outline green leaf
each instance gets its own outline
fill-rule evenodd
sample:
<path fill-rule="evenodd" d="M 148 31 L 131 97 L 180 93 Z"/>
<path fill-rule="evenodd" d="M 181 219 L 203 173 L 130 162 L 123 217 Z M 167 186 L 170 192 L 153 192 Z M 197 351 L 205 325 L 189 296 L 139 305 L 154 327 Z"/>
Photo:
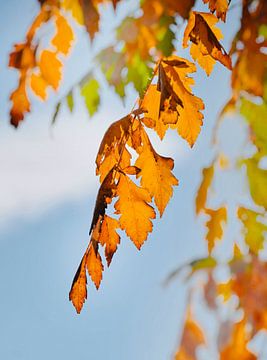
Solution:
<path fill-rule="evenodd" d="M 73 95 L 72 90 L 71 90 L 66 97 L 68 107 L 71 113 L 73 111 L 74 105 Z"/>
<path fill-rule="evenodd" d="M 265 120 L 267 117 L 267 104 L 264 103 L 260 105 L 254 103 L 248 100 L 243 98 L 241 105 L 240 112 L 248 123 L 253 133 L 252 136 L 253 142 L 259 150 L 261 156 L 267 155 L 267 123 Z"/>
<path fill-rule="evenodd" d="M 98 81 L 92 78 L 88 78 L 87 82 L 83 83 L 80 90 L 85 102 L 89 115 L 92 116 L 94 115 L 98 108 L 100 100 L 99 93 L 99 85 Z"/>
<path fill-rule="evenodd" d="M 149 80 L 151 78 L 152 74 L 152 69 L 143 61 L 138 53 L 136 53 L 131 60 L 131 62 L 128 66 L 127 81 L 133 83 L 135 88 L 139 94 L 141 97 L 142 95 L 145 90 Z"/>
<path fill-rule="evenodd" d="M 258 167 L 258 161 L 256 157 L 252 157 L 252 158 L 244 160 L 244 162 L 243 162 L 246 166 L 249 185 L 252 198 L 257 205 L 262 206 L 267 210 L 267 197 L 266 193 L 267 185 L 267 170 L 262 169 Z"/>

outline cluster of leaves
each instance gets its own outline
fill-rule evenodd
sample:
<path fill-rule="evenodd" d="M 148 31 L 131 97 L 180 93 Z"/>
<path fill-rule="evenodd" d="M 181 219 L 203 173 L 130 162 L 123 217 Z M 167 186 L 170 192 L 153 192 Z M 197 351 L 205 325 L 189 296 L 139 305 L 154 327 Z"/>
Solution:
<path fill-rule="evenodd" d="M 267 79 L 266 34 L 267 7 L 265 1 L 243 1 L 242 10 L 241 25 L 232 43 L 231 53 L 236 60 L 232 72 L 232 96 L 223 109 L 220 120 L 226 115 L 234 111 L 241 114 L 248 125 L 248 146 L 252 146 L 253 154 L 249 158 L 241 156 L 233 162 L 227 159 L 218 150 L 218 154 L 209 166 L 203 169 L 202 180 L 196 198 L 196 214 L 204 214 L 207 220 L 205 224 L 207 229 L 206 236 L 209 257 L 197 260 L 188 265 L 191 270 L 190 277 L 198 276 L 199 272 L 206 273 L 206 279 L 201 292 L 207 307 L 215 313 L 218 327 L 217 349 L 221 360 L 242 359 L 254 360 L 260 357 L 260 350 L 257 355 L 248 349 L 249 342 L 256 337 L 259 332 L 267 329 L 267 307 L 266 298 L 267 290 L 266 275 L 267 263 L 262 252 L 264 248 L 267 229 L 266 220 L 266 213 L 267 207 L 265 191 L 267 183 L 267 170 L 261 165 L 267 154 L 266 150 L 267 130 L 265 123 L 267 112 L 266 83 Z M 247 181 L 247 192 L 251 198 L 244 197 L 243 202 L 236 198 L 236 220 L 239 224 L 241 232 L 238 246 L 234 241 L 234 251 L 227 263 L 223 263 L 224 268 L 228 269 L 229 277 L 228 281 L 221 283 L 218 279 L 218 266 L 222 266 L 215 257 L 214 250 L 217 241 L 223 239 L 223 225 L 227 220 L 227 209 L 225 203 L 215 209 L 207 206 L 216 195 L 215 190 L 215 178 L 223 172 L 230 177 L 233 169 L 243 174 L 246 169 Z M 176 355 L 176 359 L 197 359 L 195 346 L 206 347 L 206 341 L 200 326 L 196 324 L 192 326 L 192 312 L 190 318 L 191 324 L 186 320 L 180 346 Z M 229 307 L 228 318 L 218 321 L 220 313 L 225 306 Z M 185 336 L 193 336 L 196 345 L 185 341 Z M 172 274 L 171 278 L 181 272 L 180 268 Z M 199 291 L 193 282 L 191 291 Z M 193 306 L 193 301 L 190 301 L 189 308 Z M 230 302 L 235 298 L 236 302 Z"/>
<path fill-rule="evenodd" d="M 261 329 L 267 329 L 266 283 L 264 279 L 267 268 L 266 262 L 259 259 L 259 254 L 264 247 L 267 204 L 265 193 L 267 182 L 267 171 L 261 165 L 267 154 L 267 130 L 264 120 L 267 114 L 267 39 L 267 5 L 265 0 L 240 0 L 242 8 L 241 24 L 228 55 L 221 42 L 222 34 L 215 24 L 219 21 L 226 21 L 230 0 L 202 0 L 208 5 L 210 12 L 193 11 L 195 0 L 143 0 L 140 5 L 139 12 L 125 18 L 116 30 L 116 43 L 102 50 L 95 58 L 108 84 L 123 98 L 126 86 L 132 82 L 140 97 L 129 114 L 111 125 L 106 132 L 100 145 L 96 160 L 96 173 L 101 179 L 89 234 L 89 243 L 73 281 L 69 297 L 79 314 L 87 296 L 87 281 L 89 277 L 98 289 L 100 285 L 104 268 L 102 258 L 104 253 L 108 267 L 120 243 L 123 230 L 139 250 L 152 230 L 157 208 L 161 217 L 173 193 L 173 186 L 178 186 L 178 181 L 172 172 L 174 165 L 173 159 L 158 154 L 154 148 L 146 128 L 153 129 L 162 140 L 168 129 L 175 130 L 192 147 L 196 141 L 202 127 L 204 102 L 192 93 L 193 79 L 189 76 L 196 71 L 196 61 L 209 77 L 217 61 L 232 71 L 232 95 L 222 111 L 222 116 L 233 110 L 241 113 L 249 127 L 249 139 L 255 150 L 251 157 L 241 159 L 234 165 L 238 170 L 246 169 L 251 203 L 237 204 L 236 217 L 242 228 L 242 252 L 236 244 L 230 260 L 225 265 L 229 270 L 229 281 L 223 284 L 216 281 L 217 260 L 214 255 L 217 242 L 223 238 L 224 226 L 227 221 L 227 207 L 225 203 L 213 209 L 209 201 L 215 175 L 228 169 L 226 160 L 218 153 L 211 165 L 203 170 L 203 178 L 196 197 L 196 214 L 205 216 L 208 257 L 189 263 L 190 279 L 202 271 L 208 274 L 202 293 L 207 306 L 215 312 L 219 311 L 219 296 L 226 302 L 234 295 L 239 301 L 234 311 L 242 310 L 242 317 L 236 322 L 232 319 L 219 323 L 218 342 L 218 351 L 221 360 L 238 358 L 252 360 L 257 358 L 246 346 Z M 29 90 L 42 99 L 46 100 L 48 88 L 58 89 L 61 77 L 63 56 L 68 56 L 74 37 L 74 29 L 69 17 L 85 28 L 92 41 L 98 31 L 101 18 L 101 8 L 110 1 L 98 0 L 43 0 L 38 14 L 28 32 L 24 43 L 16 45 L 10 56 L 9 65 L 19 70 L 19 86 L 11 95 L 11 123 L 16 127 L 30 109 Z M 191 297 L 179 348 L 175 356 L 176 360 L 197 359 L 197 348 L 207 344 L 203 331 L 193 318 Z M 78 84 L 90 115 L 96 111 L 99 103 L 99 84 L 91 70 Z M 190 46 L 190 54 L 194 62 L 177 56 L 174 45 L 179 19 L 187 21 L 182 42 L 184 48 Z M 53 24 L 56 30 L 48 48 L 44 49 L 40 43 L 39 28 Z M 65 99 L 71 112 L 74 106 L 73 89 L 70 90 Z M 62 100 L 57 105 L 54 117 L 55 122 Z M 112 5 L 116 11 L 119 1 L 113 0 Z"/>

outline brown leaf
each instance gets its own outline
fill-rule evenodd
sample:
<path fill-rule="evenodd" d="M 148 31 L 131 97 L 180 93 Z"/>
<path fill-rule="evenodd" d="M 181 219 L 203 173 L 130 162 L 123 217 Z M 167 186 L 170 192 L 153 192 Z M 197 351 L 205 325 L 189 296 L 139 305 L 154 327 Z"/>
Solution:
<path fill-rule="evenodd" d="M 216 12 L 216 15 L 218 19 L 220 19 L 225 22 L 229 4 L 229 0 L 203 0 L 204 3 L 209 3 L 209 8 L 212 13 Z"/>
<path fill-rule="evenodd" d="M 229 56 L 219 41 L 223 37 L 219 29 L 214 26 L 218 21 L 215 15 L 199 12 L 192 12 L 189 19 L 184 35 L 183 46 L 187 48 L 189 39 L 192 42 L 190 51 L 191 55 L 196 62 L 197 60 L 199 64 L 206 72 L 208 76 L 211 73 L 216 60 L 220 62 L 230 70 L 232 69 L 231 60 Z"/>

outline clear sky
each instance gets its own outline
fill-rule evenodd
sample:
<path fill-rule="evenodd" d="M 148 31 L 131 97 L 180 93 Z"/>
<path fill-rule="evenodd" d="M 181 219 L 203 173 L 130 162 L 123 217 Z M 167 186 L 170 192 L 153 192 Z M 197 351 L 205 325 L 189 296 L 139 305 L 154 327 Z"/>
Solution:
<path fill-rule="evenodd" d="M 51 100 L 46 103 L 33 102 L 33 111 L 17 131 L 8 124 L 9 101 L 8 96 L 17 83 L 16 70 L 7 69 L 8 55 L 14 43 L 22 42 L 26 31 L 38 9 L 37 0 L 12 0 L 1 3 L 0 26 L 1 40 L 0 55 L 0 169 L 0 281 L 1 285 L 0 330 L 0 359 L 11 360 L 75 359 L 120 360 L 161 360 L 170 359 L 176 349 L 186 306 L 186 287 L 181 281 L 177 281 L 167 288 L 162 287 L 163 280 L 177 266 L 206 254 L 206 247 L 203 240 L 204 228 L 194 214 L 194 196 L 200 180 L 202 167 L 209 164 L 213 155 L 210 145 L 211 133 L 216 117 L 229 94 L 229 72 L 218 64 L 215 71 L 208 80 L 203 71 L 198 71 L 194 92 L 204 99 L 206 106 L 204 124 L 201 134 L 192 151 L 186 143 L 173 134 L 169 134 L 163 144 L 154 136 L 153 141 L 159 153 L 175 158 L 175 174 L 180 182 L 162 219 L 154 222 L 154 230 L 139 253 L 125 236 L 109 268 L 105 272 L 99 292 L 90 285 L 88 289 L 88 299 L 81 314 L 77 315 L 67 297 L 72 279 L 88 241 L 88 231 L 98 185 L 94 172 L 94 159 L 102 136 L 109 123 L 125 115 L 131 108 L 137 95 L 130 88 L 125 107 L 111 90 L 104 88 L 101 109 L 92 119 L 88 118 L 85 108 L 77 93 L 75 111 L 71 116 L 64 107 L 55 126 L 50 126 L 54 105 L 76 80 L 83 76 L 91 66 L 90 61 L 92 51 L 87 44 L 86 34 L 80 31 L 71 57 L 65 64 L 64 84 L 57 95 L 52 94 Z M 108 17 L 112 15 L 107 11 L 103 28 L 108 29 Z M 214 360 L 209 353 L 204 353 L 203 360 Z M 224 43 L 228 49 L 231 28 Z M 99 43 L 107 41 L 105 36 L 99 36 Z M 229 21 L 237 14 L 234 10 L 229 16 Z M 135 1 L 130 1 L 129 6 L 133 8 Z M 126 11 L 122 7 L 120 15 Z"/>

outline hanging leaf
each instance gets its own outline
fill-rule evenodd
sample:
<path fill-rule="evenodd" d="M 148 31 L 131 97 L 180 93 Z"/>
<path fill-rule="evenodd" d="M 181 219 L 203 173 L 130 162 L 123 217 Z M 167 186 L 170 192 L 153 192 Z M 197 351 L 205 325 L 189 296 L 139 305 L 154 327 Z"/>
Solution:
<path fill-rule="evenodd" d="M 229 0 L 203 0 L 204 3 L 209 3 L 209 8 L 212 13 L 214 13 L 215 12 L 218 19 L 220 19 L 225 22 L 226 20 L 226 16 L 228 9 L 229 4 Z"/>
<path fill-rule="evenodd" d="M 171 171 L 174 167 L 174 163 L 173 159 L 169 158 L 163 157 L 156 153 L 150 142 L 148 137 L 143 130 L 142 138 L 143 142 L 143 146 L 139 152 L 139 156 L 135 164 L 138 169 L 142 170 L 138 173 L 138 177 L 141 177 L 141 183 L 142 187 L 147 189 L 154 200 L 155 198 L 155 203 L 160 213 L 161 217 L 169 201 L 172 196 L 173 192 L 172 186 L 178 185 L 178 181 Z"/>
<path fill-rule="evenodd" d="M 198 214 L 202 211 L 204 210 L 205 212 L 207 197 L 208 191 L 212 182 L 214 173 L 214 163 L 213 163 L 208 167 L 203 169 L 202 174 L 202 181 L 197 193 L 196 198 L 196 214 Z"/>
<path fill-rule="evenodd" d="M 89 77 L 88 81 L 84 82 L 81 84 L 81 88 L 80 90 L 85 102 L 88 112 L 90 116 L 93 116 L 98 109 L 99 104 L 100 100 L 99 91 L 99 84 L 97 80 Z"/>
<path fill-rule="evenodd" d="M 86 275 L 86 270 L 87 254 L 86 252 L 82 259 L 78 269 L 73 280 L 73 281 L 69 295 L 69 299 L 73 304 L 78 314 L 80 312 L 87 297 L 87 291 L 86 286 L 87 282 Z"/>
<path fill-rule="evenodd" d="M 217 240 L 221 240 L 221 239 L 223 235 L 223 230 L 222 223 L 225 223 L 227 220 L 227 214 L 225 206 L 220 208 L 215 210 L 211 209 L 206 209 L 205 212 L 209 217 L 209 219 L 206 223 L 206 228 L 207 226 L 208 231 L 206 235 L 206 239 L 208 243 L 208 250 L 210 254 L 213 249 L 215 244 L 216 239 Z"/>
<path fill-rule="evenodd" d="M 219 41 L 222 37 L 222 32 L 214 26 L 218 21 L 215 15 L 199 12 L 192 12 L 189 19 L 184 35 L 183 46 L 187 48 L 189 39 L 192 42 L 190 51 L 191 55 L 195 61 L 198 61 L 199 65 L 205 70 L 208 76 L 212 71 L 216 60 L 220 62 L 230 70 L 232 69 L 231 60 L 229 56 Z"/>
<path fill-rule="evenodd" d="M 119 219 L 120 226 L 131 239 L 137 248 L 140 249 L 147 237 L 149 232 L 151 232 L 153 227 L 151 220 L 155 218 L 156 216 L 154 209 L 149 203 L 151 202 L 151 197 L 146 189 L 139 187 L 125 175 L 121 174 L 117 187 L 117 194 L 119 198 L 115 204 L 116 213 L 121 215 Z"/>

